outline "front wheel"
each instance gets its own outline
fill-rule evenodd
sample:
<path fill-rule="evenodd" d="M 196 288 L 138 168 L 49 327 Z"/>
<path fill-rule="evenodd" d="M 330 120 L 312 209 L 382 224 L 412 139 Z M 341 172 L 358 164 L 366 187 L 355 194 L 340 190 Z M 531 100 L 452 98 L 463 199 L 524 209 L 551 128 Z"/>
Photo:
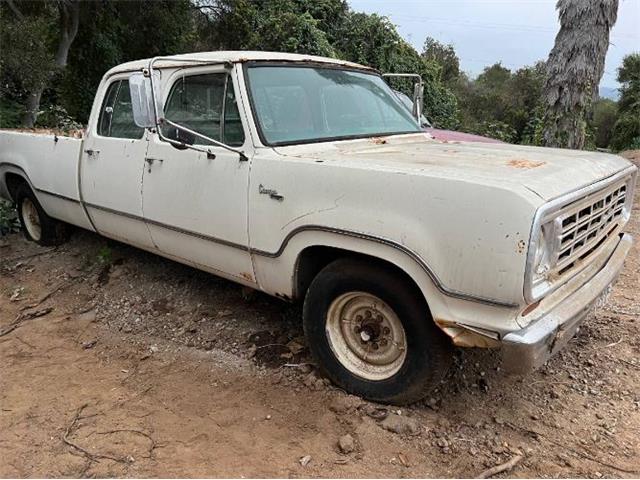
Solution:
<path fill-rule="evenodd" d="M 399 404 L 409 403 L 421 399 L 440 382 L 449 367 L 452 356 L 450 340 L 433 323 L 426 305 L 419 292 L 399 273 L 387 267 L 355 259 L 339 259 L 328 265 L 314 279 L 306 295 L 303 311 L 304 327 L 312 354 L 325 374 L 336 384 L 348 391 L 374 401 Z"/>

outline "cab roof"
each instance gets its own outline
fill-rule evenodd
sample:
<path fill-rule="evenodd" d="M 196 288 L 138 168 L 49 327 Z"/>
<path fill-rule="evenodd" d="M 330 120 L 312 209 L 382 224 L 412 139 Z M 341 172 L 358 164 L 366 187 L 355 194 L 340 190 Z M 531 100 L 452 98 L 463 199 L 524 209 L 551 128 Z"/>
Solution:
<path fill-rule="evenodd" d="M 253 61 L 268 61 L 324 63 L 360 69 L 373 70 L 372 68 L 355 63 L 327 57 L 278 52 L 252 51 L 213 51 L 175 55 L 163 57 L 154 64 L 154 68 L 168 68 L 192 65 L 196 62 L 200 64 L 233 63 L 241 63 Z M 123 63 L 114 67 L 107 72 L 106 76 L 129 71 L 137 71 L 147 67 L 151 58 Z"/>

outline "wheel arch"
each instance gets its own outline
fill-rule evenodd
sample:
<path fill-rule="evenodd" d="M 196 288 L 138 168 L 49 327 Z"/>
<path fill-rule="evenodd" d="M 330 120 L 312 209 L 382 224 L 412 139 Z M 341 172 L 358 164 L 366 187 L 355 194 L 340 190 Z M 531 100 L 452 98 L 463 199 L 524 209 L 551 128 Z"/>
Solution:
<path fill-rule="evenodd" d="M 410 250 L 396 245 L 390 241 L 351 232 L 313 226 L 306 228 L 301 228 L 294 234 L 290 234 L 277 252 L 271 253 L 253 250 L 255 273 L 261 288 L 266 292 L 287 300 L 302 300 L 313 279 L 325 266 L 337 259 L 347 257 L 359 258 L 378 263 L 386 268 L 399 273 L 425 304 L 433 318 L 437 314 L 448 315 L 445 297 L 431 277 L 427 268 L 419 263 Z"/>
<path fill-rule="evenodd" d="M 16 192 L 20 185 L 25 184 L 33 191 L 33 188 L 28 180 L 25 175 L 21 173 L 17 173 L 12 170 L 10 170 L 4 173 L 4 183 L 6 191 L 11 200 L 15 202 L 16 200 L 15 196 Z"/>
<path fill-rule="evenodd" d="M 312 281 L 322 269 L 334 261 L 339 259 L 348 258 L 353 258 L 375 263 L 389 271 L 393 271 L 400 275 L 404 281 L 424 303 L 427 309 L 429 309 L 429 303 L 423 292 L 412 276 L 401 267 L 386 258 L 355 250 L 323 245 L 311 245 L 304 248 L 297 256 L 294 269 L 293 282 L 293 295 L 295 299 L 303 299 Z"/>

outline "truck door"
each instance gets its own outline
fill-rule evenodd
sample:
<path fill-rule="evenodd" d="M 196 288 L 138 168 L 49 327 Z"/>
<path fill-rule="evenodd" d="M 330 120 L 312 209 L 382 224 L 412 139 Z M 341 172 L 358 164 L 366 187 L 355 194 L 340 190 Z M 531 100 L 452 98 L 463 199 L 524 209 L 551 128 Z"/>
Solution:
<path fill-rule="evenodd" d="M 143 210 L 154 244 L 165 254 L 216 274 L 247 284 L 255 284 L 251 257 L 249 253 L 247 198 L 250 161 L 241 161 L 238 154 L 208 143 L 202 139 L 196 139 L 195 144 L 209 149 L 213 155 L 189 149 L 180 149 L 160 139 L 156 133 L 149 138 L 148 163 L 144 170 L 143 193 Z M 197 67 L 176 72 L 166 82 L 168 93 L 165 97 L 164 108 L 166 118 L 216 140 L 241 149 L 245 144 L 245 136 L 234 88 L 234 76 L 222 68 Z"/>
<path fill-rule="evenodd" d="M 142 177 L 148 143 L 145 130 L 134 124 L 128 81 L 126 77 L 113 77 L 101 91 L 105 92 L 98 115 L 93 115 L 93 120 L 88 129 L 88 136 L 84 142 L 80 168 L 80 181 L 82 197 L 93 224 L 100 234 L 143 248 L 153 247 L 150 234 L 143 218 L 142 207 Z"/>

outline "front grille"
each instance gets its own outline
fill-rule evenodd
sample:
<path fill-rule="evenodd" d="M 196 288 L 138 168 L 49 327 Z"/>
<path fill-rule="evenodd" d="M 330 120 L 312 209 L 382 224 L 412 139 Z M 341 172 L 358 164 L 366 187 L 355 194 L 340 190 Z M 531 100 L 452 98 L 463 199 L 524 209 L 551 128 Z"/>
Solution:
<path fill-rule="evenodd" d="M 587 257 L 605 242 L 623 222 L 625 203 L 627 199 L 627 179 L 571 204 L 563 209 L 559 216 L 560 232 L 558 238 L 558 248 L 559 254 L 557 263 L 554 269 L 559 275 L 569 270 L 581 260 Z"/>

